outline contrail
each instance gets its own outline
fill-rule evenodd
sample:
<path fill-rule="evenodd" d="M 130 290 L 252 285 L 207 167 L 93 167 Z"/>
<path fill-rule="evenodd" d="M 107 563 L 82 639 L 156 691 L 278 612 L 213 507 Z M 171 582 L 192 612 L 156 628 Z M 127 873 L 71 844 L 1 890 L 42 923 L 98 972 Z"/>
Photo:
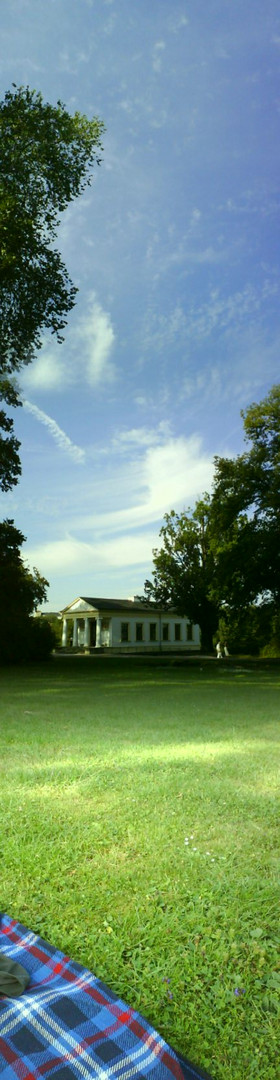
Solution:
<path fill-rule="evenodd" d="M 35 416 L 37 420 L 47 427 L 54 440 L 62 450 L 68 453 L 77 464 L 83 464 L 85 459 L 85 451 L 81 448 L 75 445 L 66 434 L 51 417 L 35 405 L 24 399 L 23 401 L 23 405 L 26 410 Z"/>

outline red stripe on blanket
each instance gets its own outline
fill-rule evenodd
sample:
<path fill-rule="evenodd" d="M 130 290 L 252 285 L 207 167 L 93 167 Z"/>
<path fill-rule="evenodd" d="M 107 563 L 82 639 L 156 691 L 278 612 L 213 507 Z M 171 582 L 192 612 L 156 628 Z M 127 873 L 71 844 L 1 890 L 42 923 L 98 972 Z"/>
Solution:
<path fill-rule="evenodd" d="M 13 1069 L 13 1075 L 18 1076 L 19 1080 L 34 1080 L 34 1073 L 30 1073 L 30 1071 L 26 1069 L 26 1067 L 23 1062 L 19 1060 L 18 1053 L 12 1050 L 3 1039 L 0 1038 L 0 1051 L 3 1057 L 6 1061 Z"/>

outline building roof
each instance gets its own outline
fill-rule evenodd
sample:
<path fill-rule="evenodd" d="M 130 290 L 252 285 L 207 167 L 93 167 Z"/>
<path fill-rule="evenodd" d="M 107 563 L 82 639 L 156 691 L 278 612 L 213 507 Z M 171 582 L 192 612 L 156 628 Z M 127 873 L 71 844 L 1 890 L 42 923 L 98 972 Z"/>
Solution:
<path fill-rule="evenodd" d="M 117 610 L 134 611 L 138 609 L 142 610 L 146 610 L 152 606 L 151 604 L 142 602 L 139 600 L 100 598 L 95 598 L 81 597 L 86 603 L 101 610 Z"/>
<path fill-rule="evenodd" d="M 83 601 L 86 606 L 101 612 L 121 612 L 129 614 L 150 612 L 156 614 L 164 611 L 164 610 L 174 614 L 174 608 L 165 609 L 152 602 L 144 602 L 137 598 L 135 600 L 110 598 L 90 597 L 80 596 L 64 608 L 62 614 L 71 611 L 79 601 Z"/>

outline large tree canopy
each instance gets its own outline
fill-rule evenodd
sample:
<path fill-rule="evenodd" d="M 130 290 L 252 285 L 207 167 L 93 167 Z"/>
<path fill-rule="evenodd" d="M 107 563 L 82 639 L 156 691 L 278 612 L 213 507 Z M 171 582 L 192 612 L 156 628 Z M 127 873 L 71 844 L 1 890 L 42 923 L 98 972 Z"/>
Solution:
<path fill-rule="evenodd" d="M 41 344 L 44 330 L 49 329 L 60 341 L 68 314 L 75 302 L 76 289 L 72 283 L 59 253 L 54 246 L 60 214 L 90 181 L 90 171 L 94 162 L 99 163 L 103 125 L 96 117 L 90 120 L 78 113 L 71 116 L 60 101 L 54 106 L 43 102 L 41 94 L 24 87 L 15 88 L 7 92 L 0 106 L 1 163 L 0 168 L 0 373 L 3 377 L 0 387 L 0 398 L 10 404 L 15 405 L 15 388 L 9 391 L 9 378 L 32 360 Z M 0 416 L 0 426 L 5 434 L 0 443 L 0 484 L 5 491 L 16 482 L 20 473 L 19 445 L 14 438 L 12 422 L 2 409 Z"/>
<path fill-rule="evenodd" d="M 201 625 L 203 648 L 211 649 L 213 635 L 218 628 L 219 616 L 223 618 L 225 627 L 234 623 L 236 638 L 242 617 L 247 619 L 247 641 L 255 626 L 266 634 L 269 620 L 276 624 L 280 610 L 280 386 L 275 386 L 260 404 L 254 404 L 241 414 L 244 422 L 245 440 L 251 445 L 244 453 L 234 458 L 216 458 L 213 491 L 197 503 L 194 510 L 177 514 L 173 511 L 165 516 L 165 523 L 161 531 L 162 547 L 154 551 L 154 579 L 145 583 L 145 595 L 151 600 L 174 607 L 179 613 L 188 615 Z M 259 606 L 263 605 L 263 618 Z"/>
<path fill-rule="evenodd" d="M 41 343 L 41 333 L 46 327 L 59 336 L 64 327 L 67 314 L 73 306 L 76 292 L 59 254 L 53 247 L 60 214 L 90 181 L 90 168 L 96 160 L 99 164 L 103 124 L 96 118 L 90 120 L 78 113 L 71 116 L 60 101 L 54 106 L 43 102 L 41 94 L 21 87 L 8 92 L 0 106 L 1 166 L 0 175 L 0 232 L 1 254 L 0 360 L 1 370 L 10 373 L 31 360 Z"/>
<path fill-rule="evenodd" d="M 145 597 L 165 606 L 174 606 L 178 614 L 186 615 L 201 627 L 202 645 L 205 650 L 212 649 L 212 637 L 217 627 L 218 609 L 210 594 L 214 571 L 214 560 L 211 548 L 209 526 L 210 498 L 206 496 L 197 503 L 193 512 L 189 511 L 178 515 L 173 511 L 165 516 L 165 523 L 160 532 L 162 547 L 153 551 L 154 563 L 154 574 L 153 581 L 145 581 Z"/>
<path fill-rule="evenodd" d="M 3 408 L 0 408 L 0 443 L 0 488 L 6 492 L 17 482 L 21 473 L 21 467 L 19 453 L 20 443 L 16 438 L 13 431 L 13 420 L 8 416 Z M 14 408 L 21 404 L 17 390 L 11 381 L 7 378 L 0 378 L 0 401 L 4 401 L 10 406 Z"/>
<path fill-rule="evenodd" d="M 46 598 L 46 590 L 49 582 L 34 568 L 32 573 L 25 565 L 21 553 L 21 548 L 25 538 L 20 530 L 15 527 L 13 520 L 8 519 L 0 524 L 0 589 L 1 599 L 0 622 L 0 662 L 27 658 L 32 654 L 34 647 L 34 639 L 32 615 L 34 611 Z"/>
<path fill-rule="evenodd" d="M 3 616 L 6 618 L 14 604 L 17 609 L 19 595 L 21 599 L 21 610 L 24 615 L 29 615 L 41 603 L 46 599 L 46 589 L 48 582 L 34 568 L 33 573 L 25 567 L 21 554 L 21 548 L 26 539 L 20 530 L 15 527 L 13 520 L 7 519 L 0 524 L 0 575 Z"/>
<path fill-rule="evenodd" d="M 43 332 L 48 329 L 61 340 L 68 313 L 74 305 L 76 292 L 59 253 L 54 246 L 60 214 L 90 181 L 90 172 L 94 162 L 99 163 L 103 125 L 96 117 L 90 120 L 78 113 L 71 117 L 61 102 L 54 106 L 43 102 L 41 94 L 26 88 L 13 86 L 0 104 L 1 163 L 0 168 L 0 402 L 13 409 L 21 404 L 15 377 L 22 367 L 33 359 L 41 345 Z M 25 658 L 48 651 L 53 641 L 52 631 L 31 618 L 34 608 L 46 598 L 47 581 L 34 569 L 32 574 L 24 565 L 19 551 L 25 538 L 10 519 L 0 524 L 0 574 L 1 596 L 0 635 L 2 660 Z M 21 471 L 19 452 L 20 445 L 14 434 L 12 419 L 0 405 L 0 487 L 5 493 L 18 481 Z"/>
<path fill-rule="evenodd" d="M 215 595 L 217 600 L 227 602 L 231 607 L 240 608 L 253 601 L 272 598 L 278 608 L 280 600 L 280 555 L 279 538 L 280 516 L 280 384 L 272 388 L 268 396 L 258 404 L 253 404 L 241 414 L 244 422 L 245 438 L 251 447 L 235 459 L 215 458 L 215 472 L 211 512 L 212 526 L 218 570 L 215 582 Z"/>

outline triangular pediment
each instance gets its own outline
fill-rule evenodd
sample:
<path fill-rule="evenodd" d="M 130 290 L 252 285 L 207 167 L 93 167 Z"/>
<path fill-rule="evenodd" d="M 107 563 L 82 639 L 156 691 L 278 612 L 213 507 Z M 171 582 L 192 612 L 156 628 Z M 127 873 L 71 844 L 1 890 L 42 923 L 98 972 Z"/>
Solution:
<path fill-rule="evenodd" d="M 95 608 L 82 598 L 78 598 L 72 603 L 64 609 L 64 614 L 79 613 L 84 613 L 96 611 L 96 608 Z"/>

